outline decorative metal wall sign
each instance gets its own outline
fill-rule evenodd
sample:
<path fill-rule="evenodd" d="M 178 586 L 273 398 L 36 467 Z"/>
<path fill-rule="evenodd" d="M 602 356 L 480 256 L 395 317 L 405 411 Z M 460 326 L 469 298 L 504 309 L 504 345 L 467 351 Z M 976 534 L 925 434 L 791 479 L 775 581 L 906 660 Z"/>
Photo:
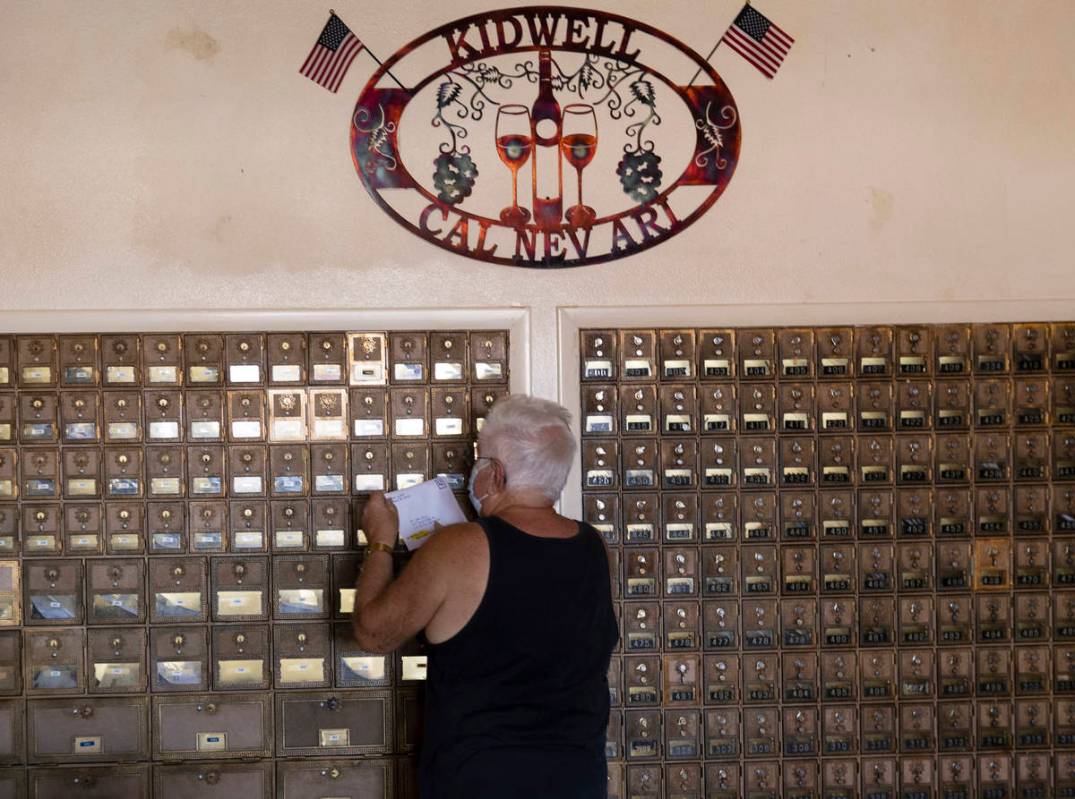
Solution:
<path fill-rule="evenodd" d="M 351 122 L 351 152 L 360 178 L 378 204 L 402 226 L 445 249 L 487 262 L 534 267 L 578 266 L 612 260 L 649 248 L 685 229 L 713 205 L 728 184 L 737 165 L 741 134 L 737 106 L 720 76 L 700 55 L 656 28 L 611 13 L 543 5 L 496 11 L 464 18 L 427 32 L 385 61 L 360 94 Z M 700 83 L 678 83 L 701 70 Z"/>

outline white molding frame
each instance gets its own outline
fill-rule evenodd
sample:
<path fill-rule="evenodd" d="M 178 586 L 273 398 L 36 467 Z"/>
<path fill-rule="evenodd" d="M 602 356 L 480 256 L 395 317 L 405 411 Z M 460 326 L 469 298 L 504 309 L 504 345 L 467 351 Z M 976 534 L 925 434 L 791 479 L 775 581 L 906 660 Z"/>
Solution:
<path fill-rule="evenodd" d="M 1057 321 L 1075 318 L 1075 298 L 1066 299 L 974 301 L 751 304 L 654 306 L 562 306 L 557 309 L 559 394 L 558 402 L 572 411 L 575 440 L 582 441 L 578 416 L 580 383 L 579 330 L 587 328 L 661 328 L 684 327 L 805 326 L 971 322 Z M 561 498 L 561 507 L 566 516 L 582 518 L 581 459 L 580 453 L 576 458 Z"/>
<path fill-rule="evenodd" d="M 236 309 L 172 310 L 121 309 L 115 310 L 45 310 L 0 312 L 0 333 L 15 334 L 41 333 L 164 332 L 183 331 L 199 332 L 272 331 L 384 331 L 415 329 L 438 330 L 457 330 L 507 329 L 509 333 L 510 389 L 512 393 L 529 393 L 532 385 L 531 338 L 531 312 L 527 306 L 482 308 L 316 309 L 256 310 Z"/>

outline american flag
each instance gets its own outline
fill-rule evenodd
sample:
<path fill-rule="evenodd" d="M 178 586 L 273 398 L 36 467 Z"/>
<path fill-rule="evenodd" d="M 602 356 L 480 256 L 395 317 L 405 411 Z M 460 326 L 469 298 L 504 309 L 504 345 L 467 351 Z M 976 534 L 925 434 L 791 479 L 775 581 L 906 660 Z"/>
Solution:
<path fill-rule="evenodd" d="M 769 78 L 773 78 L 795 40 L 747 3 L 722 37 L 722 41 L 726 43 Z"/>
<path fill-rule="evenodd" d="M 300 70 L 300 73 L 333 92 L 337 92 L 344 77 L 353 60 L 363 48 L 363 44 L 339 18 L 333 12 Z"/>

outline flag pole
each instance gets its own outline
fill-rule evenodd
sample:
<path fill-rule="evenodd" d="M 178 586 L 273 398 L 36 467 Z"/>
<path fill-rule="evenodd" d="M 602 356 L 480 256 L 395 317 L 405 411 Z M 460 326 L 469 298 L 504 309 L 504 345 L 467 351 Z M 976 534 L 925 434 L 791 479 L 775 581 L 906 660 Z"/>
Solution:
<path fill-rule="evenodd" d="M 381 68 L 383 68 L 383 63 L 363 41 L 362 46 L 363 48 L 374 62 Z M 398 78 L 389 70 L 385 70 L 386 74 L 390 76 L 397 84 L 402 89 L 406 90 L 406 88 Z M 339 18 L 334 9 L 330 8 L 330 15 Z"/>
<path fill-rule="evenodd" d="M 718 48 L 722 40 L 723 36 L 713 47 L 704 60 L 708 63 Z M 699 67 L 695 74 L 691 78 L 687 85 L 692 85 L 694 82 L 703 71 L 701 67 Z"/>

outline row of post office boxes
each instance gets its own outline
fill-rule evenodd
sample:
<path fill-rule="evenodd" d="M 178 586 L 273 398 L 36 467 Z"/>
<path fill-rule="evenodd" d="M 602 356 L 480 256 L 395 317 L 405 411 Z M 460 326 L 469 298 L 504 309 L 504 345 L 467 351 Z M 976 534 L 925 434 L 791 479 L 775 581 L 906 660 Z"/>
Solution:
<path fill-rule="evenodd" d="M 611 712 L 606 754 L 631 760 L 664 759 L 808 757 L 887 753 L 921 753 L 983 750 L 1075 748 L 1075 702 L 1062 700 L 1054 711 L 1048 699 L 944 703 L 916 702 L 864 706 L 829 703 L 820 708 L 813 705 L 704 708 L 631 709 Z"/>
<path fill-rule="evenodd" d="M 413 746 L 414 740 L 396 742 L 396 709 L 391 691 L 371 689 L 329 692 L 223 693 L 192 695 L 109 697 L 75 697 L 0 701 L 0 757 L 6 764 L 24 759 L 31 764 L 118 763 L 147 760 L 207 760 L 279 756 L 350 756 L 392 753 L 399 745 Z M 399 728 L 402 736 L 415 730 L 405 719 Z"/>
<path fill-rule="evenodd" d="M 630 385 L 594 384 L 582 386 L 583 434 L 617 433 L 627 436 L 662 434 L 680 435 L 701 432 L 706 434 L 775 432 L 797 434 L 818 431 L 824 433 L 940 430 L 1026 428 L 1075 425 L 1075 377 L 1041 378 L 1015 380 L 951 381 L 908 381 L 897 384 L 885 382 L 837 382 L 818 385 L 803 383 L 695 386 L 690 384 Z"/>
<path fill-rule="evenodd" d="M 665 765 L 609 763 L 609 799 L 740 799 L 949 799 L 1051 799 L 1075 794 L 1075 754 L 1030 752 L 1011 755 L 1000 752 L 980 755 L 956 754 L 938 756 L 834 758 L 760 762 L 677 763 Z"/>
<path fill-rule="evenodd" d="M 971 588 L 982 593 L 978 601 L 987 603 L 989 593 L 1014 588 L 1027 589 L 1014 597 L 1015 618 L 1041 604 L 1041 595 L 1031 591 L 1054 583 L 1059 586 L 1075 584 L 1075 542 L 1038 539 L 1015 542 L 1004 537 L 969 542 L 840 543 L 814 544 L 731 544 L 697 547 L 680 544 L 665 544 L 661 549 L 628 547 L 616 554 L 631 564 L 632 587 L 641 594 L 650 588 L 667 598 L 690 596 L 831 595 L 862 593 L 926 593 Z M 1050 572 L 1050 552 L 1055 561 Z M 646 576 L 655 582 L 641 582 Z"/>
<path fill-rule="evenodd" d="M 42 559 L 23 562 L 21 574 L 16 561 L 0 561 L 0 626 L 18 624 L 21 615 L 27 625 L 47 626 L 134 624 L 202 623 L 211 619 L 217 621 L 308 620 L 349 617 L 354 603 L 354 588 L 361 563 L 360 554 L 275 556 L 191 557 L 104 559 Z M 20 581 L 24 613 L 19 614 Z"/>
<path fill-rule="evenodd" d="M 902 700 L 986 698 L 1004 696 L 1047 696 L 1050 692 L 1063 697 L 1075 694 L 1075 645 L 1025 645 L 1013 649 L 994 647 L 942 649 L 923 648 L 867 651 L 699 654 L 687 652 L 663 654 L 631 654 L 613 657 L 609 674 L 611 701 L 614 706 L 732 705 L 861 702 Z M 1072 702 L 1065 699 L 1065 712 Z"/>
<path fill-rule="evenodd" d="M 1075 478 L 1075 431 L 1057 431 L 1026 434 L 991 434 L 973 437 L 961 434 L 842 437 L 824 439 L 757 437 L 706 439 L 590 439 L 582 442 L 584 485 L 589 488 L 622 487 L 626 489 L 676 488 L 763 488 L 769 486 L 911 484 L 986 482 L 1042 482 L 1050 479 L 1065 481 Z"/>
<path fill-rule="evenodd" d="M 987 375 L 1075 370 L 1075 323 L 1059 323 L 887 326 L 796 328 L 625 329 L 580 330 L 581 379 L 635 381 L 738 378 L 743 380 L 823 378 L 978 374 Z"/>
<path fill-rule="evenodd" d="M 1034 485 L 924 488 L 824 489 L 787 489 L 776 492 L 629 492 L 622 493 L 586 492 L 583 496 L 583 518 L 597 528 L 608 543 L 638 544 L 739 541 L 752 542 L 906 538 L 911 539 L 1014 536 L 1035 538 L 1052 532 L 1062 536 L 1075 532 L 1075 485 L 1061 484 L 1051 486 Z"/>
<path fill-rule="evenodd" d="M 408 758 L 365 758 L 226 762 L 214 761 L 177 764 L 135 764 L 119 766 L 71 766 L 23 769 L 0 768 L 0 799 L 69 799 L 72 795 L 89 799 L 215 799 L 321 799 L 329 794 L 367 799 L 416 799 L 417 795 L 407 784 L 415 765 Z"/>
<path fill-rule="evenodd" d="M 350 623 L 296 623 L 274 625 L 241 623 L 209 627 L 196 625 L 139 627 L 84 628 L 57 628 L 42 630 L 0 631 L 0 694 L 53 695 L 91 693 L 135 693 L 154 692 L 188 692 L 309 688 L 356 688 L 418 685 L 425 677 L 426 660 L 415 641 L 391 656 L 366 653 L 355 642 Z"/>
<path fill-rule="evenodd" d="M 87 445 L 104 443 L 113 445 L 229 442 L 234 444 L 342 441 L 393 438 L 463 438 L 479 430 L 494 403 L 507 392 L 505 387 L 444 387 L 431 388 L 355 389 L 322 388 L 214 391 L 136 391 L 0 392 L 0 443 Z"/>
<path fill-rule="evenodd" d="M 256 553 L 271 549 L 275 552 L 327 551 L 351 548 L 366 543 L 361 521 L 365 499 L 318 498 L 265 501 L 250 500 L 143 503 L 126 501 L 101 505 L 86 503 L 0 505 L 0 553 L 22 553 L 27 556 L 85 555 L 178 554 L 189 551 L 206 553 L 217 552 Z M 471 515 L 469 503 L 457 496 L 464 514 Z"/>
<path fill-rule="evenodd" d="M 508 378 L 508 334 L 504 331 L 403 331 L 387 333 L 263 333 L 247 332 L 224 335 L 207 333 L 28 336 L 0 336 L 0 388 L 17 386 L 30 389 L 45 386 L 202 386 L 312 383 L 316 384 L 373 385 L 439 382 L 505 382 Z"/>
<path fill-rule="evenodd" d="M 980 595 L 949 593 L 913 596 L 831 597 L 820 600 L 812 597 L 675 600 L 626 603 L 622 606 L 625 651 L 653 650 L 742 649 L 876 647 L 933 645 L 956 646 L 974 643 L 995 644 L 1075 641 L 1075 592 L 1054 592 L 1050 594 L 1020 594 L 1018 615 L 1013 619 L 1013 603 L 1008 595 L 1001 593 Z M 629 599 L 645 598 L 637 585 L 649 577 L 626 577 L 626 591 Z"/>
<path fill-rule="evenodd" d="M 471 441 L 428 443 L 408 442 L 325 445 L 218 446 L 83 449 L 25 448 L 20 451 L 0 448 L 0 501 L 65 499 L 78 500 L 101 498 L 111 500 L 233 497 L 293 497 L 311 495 L 341 495 L 408 487 L 436 475 L 444 475 L 455 489 L 463 488 L 474 455 Z"/>

